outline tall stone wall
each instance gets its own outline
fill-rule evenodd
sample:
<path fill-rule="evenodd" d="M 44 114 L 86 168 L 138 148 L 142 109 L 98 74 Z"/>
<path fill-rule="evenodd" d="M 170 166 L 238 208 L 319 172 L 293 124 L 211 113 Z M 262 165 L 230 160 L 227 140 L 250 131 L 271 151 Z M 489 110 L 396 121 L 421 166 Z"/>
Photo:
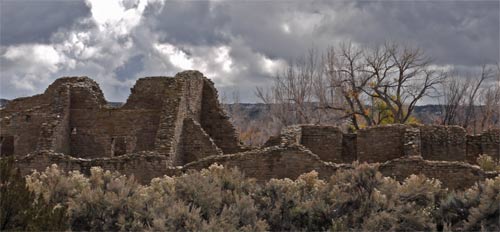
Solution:
<path fill-rule="evenodd" d="M 160 118 L 160 111 L 156 110 L 142 109 L 129 110 L 125 109 L 102 109 L 94 111 L 77 109 L 71 111 L 71 119 L 70 126 L 71 150 L 69 154 L 76 157 L 86 158 L 107 157 L 116 156 L 112 148 L 117 146 L 112 144 L 118 140 L 124 140 L 126 153 L 141 151 L 148 151 L 154 150 L 155 146 L 154 142 L 156 137 Z"/>
<path fill-rule="evenodd" d="M 182 147 L 182 160 L 174 162 L 182 165 L 202 159 L 209 156 L 218 155 L 222 155 L 222 151 L 216 146 L 214 142 L 210 137 L 203 129 L 199 123 L 194 120 L 190 118 L 186 118 L 184 122 L 183 129 L 183 135 L 181 139 Z"/>
<path fill-rule="evenodd" d="M 235 131 L 217 100 L 217 92 L 212 82 L 197 71 L 184 71 L 173 77 L 148 77 L 139 79 L 131 90 L 131 94 L 122 107 L 112 108 L 107 105 L 102 92 L 96 82 L 87 77 L 66 77 L 58 79 L 48 87 L 44 94 L 11 101 L 6 108 L 0 110 L 0 121 L 2 129 L 0 135 L 0 154 L 21 156 L 43 150 L 50 150 L 82 158 L 112 157 L 140 151 L 153 151 L 168 158 L 170 165 L 180 165 L 211 154 L 220 154 L 220 150 L 227 153 L 242 151 Z M 187 142 L 194 145 L 195 141 L 190 141 L 182 134 L 187 132 L 206 145 L 200 154 L 194 154 L 194 149 L 189 149 L 184 146 Z M 186 159 L 184 151 L 191 152 Z M 183 122 L 193 122 L 185 127 Z"/>
<path fill-rule="evenodd" d="M 0 146 L 8 146 L 0 149 L 4 151 L 1 155 L 7 155 L 22 156 L 34 151 L 39 150 L 52 149 L 62 151 L 68 151 L 67 141 L 62 141 L 55 137 L 62 137 L 67 135 L 67 126 L 68 119 L 67 115 L 69 108 L 69 98 L 68 87 L 55 82 L 46 90 L 44 94 L 26 98 L 21 98 L 11 101 L 4 109 L 0 110 L 0 136 L 2 142 Z"/>
<path fill-rule="evenodd" d="M 239 145 L 239 141 L 235 130 L 233 126 L 230 122 L 228 117 L 223 110 L 218 101 L 217 91 L 210 80 L 205 80 L 205 83 L 203 87 L 203 96 L 201 112 L 201 116 L 200 123 L 205 130 L 210 136 L 214 141 L 218 147 L 222 149 L 223 152 L 228 154 L 237 152 L 241 151 L 241 147 Z"/>

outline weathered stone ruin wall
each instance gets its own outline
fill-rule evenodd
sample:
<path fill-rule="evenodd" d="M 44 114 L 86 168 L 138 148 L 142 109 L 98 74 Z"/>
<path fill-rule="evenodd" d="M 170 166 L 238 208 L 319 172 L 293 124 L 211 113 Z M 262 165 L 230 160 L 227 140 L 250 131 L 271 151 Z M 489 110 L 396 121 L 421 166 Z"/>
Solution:
<path fill-rule="evenodd" d="M 281 135 L 270 138 L 263 147 L 287 144 L 299 144 L 304 146 L 320 156 L 322 160 L 340 163 L 347 163 L 357 160 L 364 162 L 383 162 L 407 156 L 421 156 L 426 160 L 469 162 L 474 165 L 479 154 L 486 154 L 498 160 L 500 155 L 500 130 L 490 130 L 478 135 L 466 135 L 463 128 L 456 126 L 418 125 L 406 125 L 397 124 L 372 127 L 359 130 L 356 134 L 342 133 L 338 128 L 330 126 L 300 125 L 291 126 L 282 130 Z"/>
<path fill-rule="evenodd" d="M 13 155 L 16 156 L 21 156 L 34 151 L 50 148 L 62 152 L 68 151 L 67 138 L 68 132 L 67 124 L 69 120 L 67 116 L 69 108 L 69 94 L 67 86 L 62 86 L 55 82 L 46 90 L 44 94 L 26 98 L 21 98 L 11 101 L 4 109 L 0 110 L 0 134 L 1 144 L 0 155 L 5 156 Z"/>
<path fill-rule="evenodd" d="M 217 163 L 229 168 L 236 167 L 245 174 L 246 177 L 255 178 L 260 181 L 265 181 L 274 178 L 288 178 L 295 179 L 301 174 L 315 170 L 319 173 L 321 178 L 328 178 L 340 168 L 351 168 L 350 165 L 334 164 L 324 162 L 315 154 L 300 145 L 292 145 L 287 147 L 279 146 L 274 146 L 262 149 L 255 150 L 233 154 L 218 156 L 213 156 L 194 162 L 188 164 L 183 168 L 186 170 L 193 169 L 198 170 L 209 167 L 212 164 Z"/>
<path fill-rule="evenodd" d="M 477 135 L 467 135 L 466 160 L 470 163 L 475 163 L 480 154 L 487 154 L 497 161 L 500 161 L 500 129 L 491 129 L 487 131 Z"/>
<path fill-rule="evenodd" d="M 404 149 L 404 137 L 407 127 L 403 125 L 392 125 L 388 126 L 383 126 L 364 129 L 359 130 L 357 134 L 357 160 L 364 162 L 382 162 L 393 159 L 402 157 L 404 154 L 403 147 Z"/>
<path fill-rule="evenodd" d="M 21 173 L 25 175 L 29 174 L 35 170 L 40 172 L 51 166 L 53 164 L 57 164 L 60 169 L 66 171 L 79 171 L 86 175 L 90 174 L 90 169 L 97 166 L 101 167 L 105 170 L 116 171 L 124 175 L 133 176 L 141 183 L 145 184 L 149 183 L 152 178 L 159 177 L 166 175 L 170 176 L 182 174 L 182 169 L 167 166 L 168 162 L 164 156 L 146 153 L 142 154 L 130 154 L 118 157 L 86 159 L 77 158 L 59 153 L 55 153 L 45 151 L 25 156 L 17 160 L 17 165 L 20 169 Z"/>
<path fill-rule="evenodd" d="M 315 154 L 319 156 L 321 160 L 325 161 L 329 161 L 337 163 L 343 163 L 342 150 L 343 135 L 342 131 L 338 128 L 329 126 L 310 126 L 306 125 L 301 127 L 301 132 L 300 143 L 311 150 Z"/>
<path fill-rule="evenodd" d="M 227 119 L 217 100 L 217 93 L 212 83 L 198 71 L 185 71 L 173 77 L 150 77 L 139 79 L 133 88 L 128 100 L 122 107 L 112 108 L 107 105 L 102 92 L 96 82 L 86 77 L 67 77 L 56 80 L 43 94 L 10 102 L 5 109 L 0 110 L 1 122 L 1 154 L 21 156 L 43 150 L 50 150 L 81 158 L 113 157 L 141 151 L 153 151 L 168 158 L 171 165 L 182 165 L 196 158 L 220 154 L 221 150 L 230 153 L 242 151 L 235 130 Z M 201 154 L 193 154 L 196 150 L 189 147 L 194 144 L 203 145 Z M 194 133 L 193 140 L 182 138 L 185 132 Z M 185 129 L 184 122 L 190 119 L 194 120 Z M 186 159 L 185 151 L 190 153 Z"/>
<path fill-rule="evenodd" d="M 100 110 L 73 110 L 71 116 L 71 136 L 71 151 L 69 154 L 75 157 L 87 158 L 106 157 L 117 156 L 132 152 L 154 150 L 154 144 L 160 116 L 158 110 L 144 110 L 140 109 L 136 110 L 118 109 L 102 109 Z"/>
<path fill-rule="evenodd" d="M 454 126 L 421 125 L 419 125 L 421 141 L 422 146 L 421 147 L 422 157 L 427 160 L 456 161 L 466 161 L 466 131 L 462 127 Z"/>
<path fill-rule="evenodd" d="M 199 122 L 215 143 L 224 153 L 228 154 L 241 151 L 241 148 L 239 144 L 239 140 L 235 130 L 228 117 L 222 109 L 218 101 L 217 91 L 210 80 L 205 80 L 205 83 L 203 87 L 202 108 L 201 106 L 202 116 Z"/>
<path fill-rule="evenodd" d="M 216 146 L 214 142 L 210 137 L 203 129 L 199 123 L 194 120 L 190 118 L 186 118 L 184 122 L 183 129 L 183 134 L 181 139 L 182 149 L 182 160 L 178 163 L 185 164 L 196 161 L 209 156 L 216 155 L 222 155 L 221 149 Z"/>
<path fill-rule="evenodd" d="M 432 178 L 440 180 L 444 186 L 453 189 L 467 188 L 473 185 L 478 181 L 481 181 L 490 176 L 478 167 L 466 163 L 460 162 L 432 161 L 423 160 L 422 157 L 414 156 L 389 161 L 379 166 L 379 171 L 386 176 L 389 176 L 401 181 L 413 174 L 422 174 L 429 178 Z"/>

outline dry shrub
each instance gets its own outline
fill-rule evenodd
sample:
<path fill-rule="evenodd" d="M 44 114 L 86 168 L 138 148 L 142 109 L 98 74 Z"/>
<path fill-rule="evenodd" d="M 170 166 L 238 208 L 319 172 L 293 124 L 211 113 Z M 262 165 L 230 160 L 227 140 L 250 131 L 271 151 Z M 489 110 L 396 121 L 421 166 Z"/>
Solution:
<path fill-rule="evenodd" d="M 91 168 L 91 175 L 87 177 L 78 172 L 63 172 L 53 165 L 41 173 L 35 172 L 26 178 L 27 187 L 47 205 L 59 205 L 64 211 L 71 230 L 97 230 L 102 231 L 131 230 L 176 231 L 180 230 L 199 231 L 261 231 L 265 230 L 280 231 L 337 231 L 354 230 L 387 231 L 413 230 L 420 231 L 443 230 L 498 230 L 500 177 L 484 181 L 465 191 L 450 191 L 442 187 L 439 181 L 420 175 L 413 175 L 401 182 L 381 175 L 375 165 L 353 163 L 353 169 L 340 170 L 326 180 L 319 179 L 317 172 L 306 173 L 295 179 L 273 179 L 261 184 L 250 178 L 246 178 L 237 170 L 215 165 L 200 171 L 190 171 L 180 176 L 155 178 L 147 185 L 140 185 L 132 178 L 97 168 Z"/>

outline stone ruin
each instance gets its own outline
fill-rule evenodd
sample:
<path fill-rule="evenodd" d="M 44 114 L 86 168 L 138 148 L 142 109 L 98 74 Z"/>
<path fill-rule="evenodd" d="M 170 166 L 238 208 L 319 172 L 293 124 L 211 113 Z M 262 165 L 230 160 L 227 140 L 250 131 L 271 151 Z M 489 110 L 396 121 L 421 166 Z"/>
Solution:
<path fill-rule="evenodd" d="M 261 181 L 273 178 L 294 178 L 305 172 L 317 170 L 322 178 L 327 178 L 339 169 L 352 168 L 352 161 L 379 163 L 379 170 L 385 175 L 403 179 L 412 174 L 422 173 L 429 177 L 441 179 L 445 185 L 454 188 L 467 187 L 482 179 L 499 175 L 494 172 L 485 172 L 473 164 L 479 154 L 488 154 L 498 161 L 500 157 L 500 130 L 491 130 L 479 135 L 466 135 L 464 128 L 452 126 L 404 125 L 390 125 L 362 129 L 355 134 L 343 133 L 340 129 L 331 126 L 299 125 L 285 128 L 279 136 L 273 137 L 262 147 L 252 149 L 242 146 L 233 127 L 218 101 L 218 95 L 213 83 L 197 71 L 184 71 L 172 77 L 148 77 L 139 79 L 131 90 L 131 94 L 123 106 L 113 107 L 108 105 L 97 83 L 88 77 L 63 77 L 51 84 L 43 94 L 13 100 L 0 110 L 0 153 L 1 157 L 14 156 L 18 165 L 23 173 L 44 169 L 54 163 L 65 170 L 77 170 L 88 174 L 91 167 L 96 166 L 134 176 L 143 183 L 159 176 L 180 174 L 189 169 L 203 169 L 216 162 L 228 167 L 237 167 L 248 176 Z"/>

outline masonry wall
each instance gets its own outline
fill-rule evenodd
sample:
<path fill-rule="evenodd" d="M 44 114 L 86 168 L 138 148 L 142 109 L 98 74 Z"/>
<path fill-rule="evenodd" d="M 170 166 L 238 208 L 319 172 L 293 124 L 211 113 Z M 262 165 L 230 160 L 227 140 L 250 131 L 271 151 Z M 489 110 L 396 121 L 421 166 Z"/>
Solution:
<path fill-rule="evenodd" d="M 360 162 L 384 162 L 393 159 L 402 157 L 404 154 L 404 137 L 407 126 L 402 125 L 394 124 L 396 125 L 381 126 L 368 128 L 359 130 L 357 134 L 357 157 Z"/>
<path fill-rule="evenodd" d="M 467 145 L 466 158 L 467 162 L 471 163 L 475 163 L 480 154 L 485 154 L 490 156 L 494 159 L 498 161 L 500 160 L 500 129 L 491 129 L 481 134 L 477 135 L 467 135 Z"/>
<path fill-rule="evenodd" d="M 448 126 L 426 125 L 421 125 L 417 127 L 420 129 L 420 133 L 422 144 L 421 149 L 422 157 L 427 160 L 456 161 L 466 161 L 466 130 L 457 126 Z"/>
<path fill-rule="evenodd" d="M 379 171 L 386 176 L 393 177 L 401 181 L 413 174 L 422 174 L 429 178 L 439 179 L 446 188 L 457 189 L 467 188 L 473 185 L 478 181 L 484 180 L 488 175 L 478 167 L 461 162 L 431 161 L 427 161 L 417 157 L 408 157 L 404 159 L 397 159 L 386 162 L 379 167 Z"/>
<path fill-rule="evenodd" d="M 224 112 L 218 101 L 217 91 L 210 80 L 205 80 L 205 83 L 203 87 L 203 93 L 200 123 L 204 129 L 210 136 L 214 141 L 217 146 L 226 154 L 235 153 L 241 151 L 241 147 L 239 145 L 239 140 L 233 125 L 229 122 L 228 117 Z"/>
<path fill-rule="evenodd" d="M 71 111 L 70 131 L 71 147 L 70 154 L 75 157 L 87 158 L 106 157 L 110 157 L 124 154 L 117 154 L 112 150 L 119 149 L 125 145 L 125 153 L 140 151 L 154 150 L 156 137 L 160 118 L 160 111 L 149 109 L 136 109 L 132 110 L 124 109 L 105 109 L 91 110 L 75 109 Z M 124 144 L 116 144 L 120 140 L 124 140 Z"/>
<path fill-rule="evenodd" d="M 350 168 L 349 165 L 335 165 L 330 163 L 326 163 L 320 160 L 318 156 L 300 146 L 293 146 L 283 147 L 275 146 L 262 149 L 226 155 L 209 157 L 189 164 L 184 167 L 185 170 L 193 169 L 198 170 L 209 167 L 213 163 L 221 164 L 228 168 L 237 167 L 247 177 L 255 178 L 260 181 L 265 181 L 274 178 L 288 178 L 295 179 L 300 175 L 314 170 L 319 172 L 321 178 L 327 178 L 333 174 L 338 168 Z"/>
<path fill-rule="evenodd" d="M 342 149 L 343 135 L 342 131 L 338 127 L 324 126 L 313 126 L 305 125 L 301 127 L 301 139 L 300 143 L 319 156 L 321 160 L 333 162 L 338 163 L 343 163 Z"/>
<path fill-rule="evenodd" d="M 202 159 L 209 156 L 216 155 L 222 155 L 222 151 L 217 147 L 213 141 L 209 136 L 203 129 L 199 123 L 190 118 L 186 118 L 184 121 L 183 130 L 183 135 L 181 139 L 182 149 L 182 159 L 179 163 L 182 165 Z"/>
<path fill-rule="evenodd" d="M 54 164 L 64 171 L 78 171 L 89 176 L 91 167 L 99 166 L 106 170 L 113 171 L 117 171 L 121 174 L 129 176 L 134 176 L 140 183 L 145 184 L 149 183 L 151 179 L 166 175 L 170 176 L 182 174 L 182 170 L 178 168 L 168 167 L 168 163 L 164 156 L 148 154 L 132 154 L 118 157 L 89 159 L 78 159 L 64 154 L 47 152 L 39 152 L 19 159 L 16 163 L 23 175 L 29 175 L 33 170 L 42 171 Z"/>
<path fill-rule="evenodd" d="M 66 124 L 68 120 L 66 115 L 69 108 L 68 93 L 68 89 L 64 86 L 52 84 L 43 95 L 37 95 L 32 97 L 16 99 L 10 102 L 4 109 L 0 110 L 0 134 L 3 146 L 9 146 L 8 148 L 4 147 L 0 149 L 2 152 L 2 156 L 10 155 L 21 156 L 36 150 L 50 149 L 54 149 L 62 151 L 67 151 L 68 147 L 63 138 L 66 132 Z M 58 134 L 59 138 L 53 138 L 53 133 L 54 129 Z"/>

